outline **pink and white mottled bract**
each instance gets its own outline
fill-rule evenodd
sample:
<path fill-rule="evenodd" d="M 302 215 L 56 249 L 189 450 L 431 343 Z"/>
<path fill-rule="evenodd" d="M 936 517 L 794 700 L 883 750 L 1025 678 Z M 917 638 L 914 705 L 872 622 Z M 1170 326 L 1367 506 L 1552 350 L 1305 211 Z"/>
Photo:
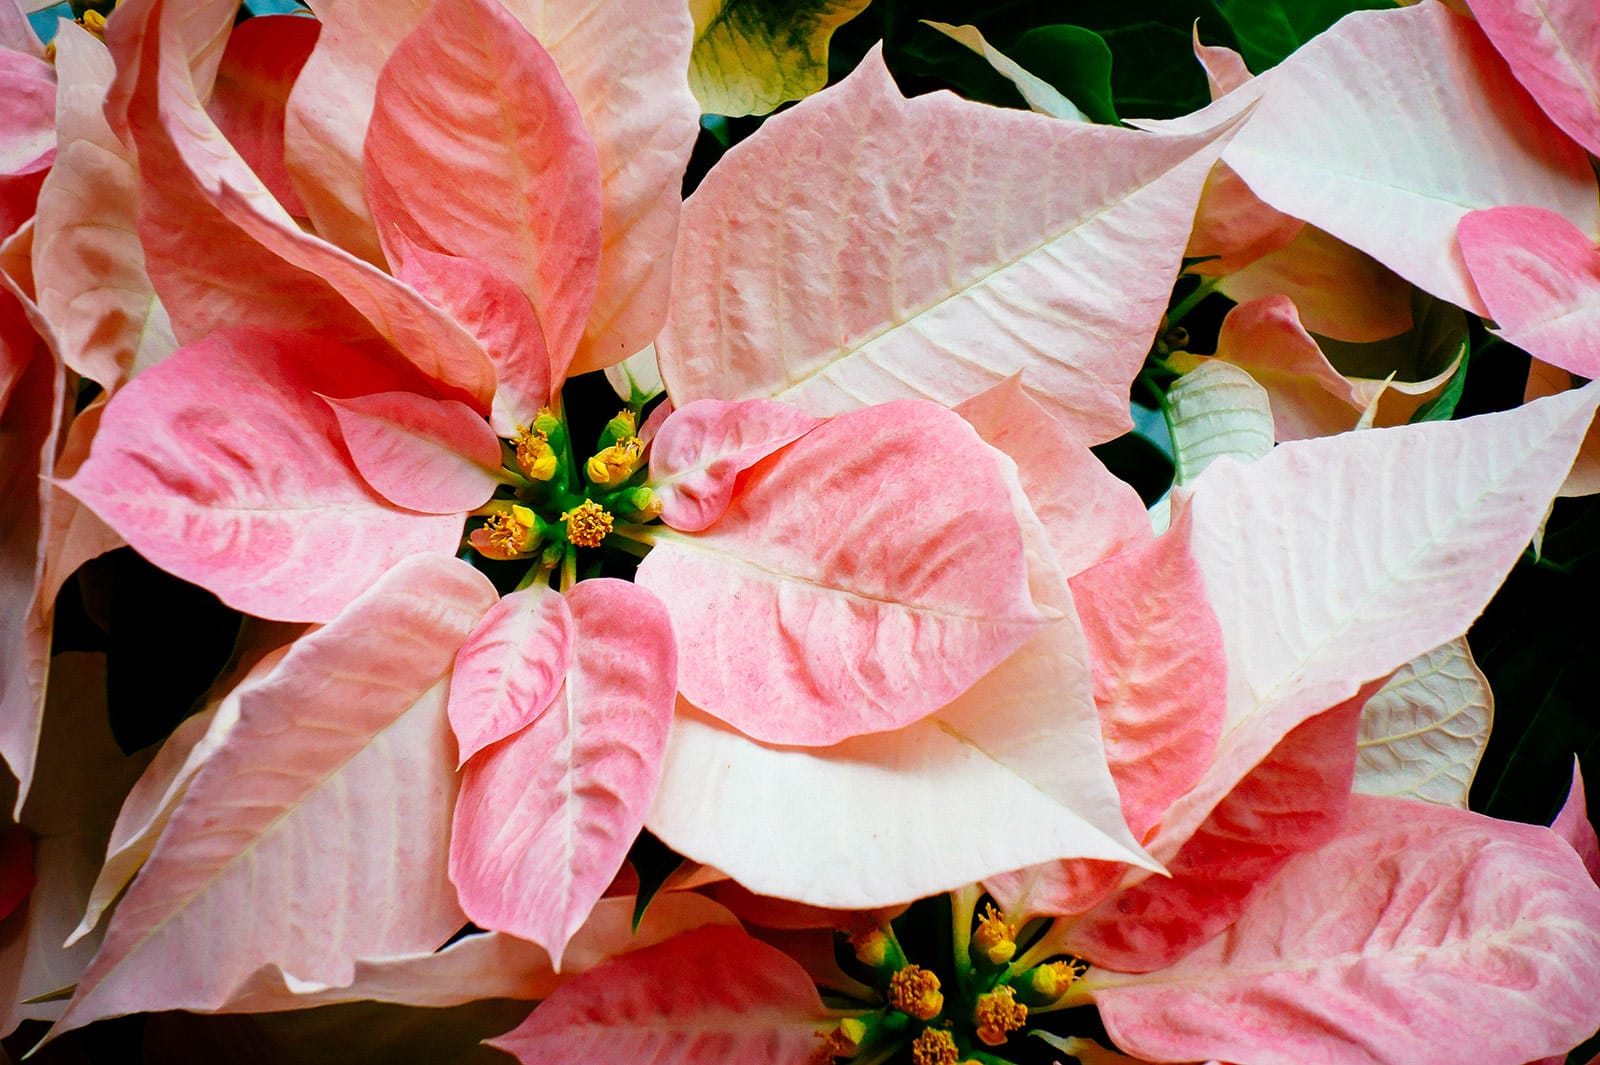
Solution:
<path fill-rule="evenodd" d="M 1470 213 L 1461 222 L 1457 233 L 1468 269 L 1502 336 L 1546 363 L 1588 378 L 1600 376 L 1600 344 L 1595 337 L 1600 325 L 1600 251 L 1589 236 L 1557 212 L 1533 207 L 1506 207 Z"/>
<path fill-rule="evenodd" d="M 1591 153 L 1600 154 L 1600 20 L 1587 0 L 1477 0 L 1472 6 L 1474 16 L 1496 48 L 1504 56 L 1514 76 L 1524 86 L 1554 123 Z"/>
<path fill-rule="evenodd" d="M 482 926 L 508 932 L 544 946 L 559 972 L 563 951 L 621 867 L 643 824 L 658 783 L 675 694 L 677 651 L 664 607 L 649 591 L 621 580 L 581 581 L 564 596 L 570 610 L 572 642 L 564 683 L 549 705 L 519 730 L 467 759 L 451 832 L 450 871 L 466 914 Z"/>
<path fill-rule="evenodd" d="M 1414 801 L 1356 795 L 1336 837 L 1290 862 L 1226 932 L 1171 966 L 1140 976 L 1091 970 L 1086 983 L 1114 1040 L 1124 1049 L 1155 1061 L 1186 1061 L 1212 1057 L 1258 1065 L 1300 1065 L 1313 1060 L 1334 1065 L 1460 1065 L 1516 1065 L 1573 1047 L 1600 1026 L 1600 1006 L 1591 989 L 1600 985 L 1600 893 L 1569 846 L 1550 831 Z"/>
<path fill-rule="evenodd" d="M 807 1065 L 820 1045 L 816 1032 L 829 1028 L 829 1018 L 807 972 L 783 953 L 734 928 L 708 928 L 688 933 L 625 957 L 575 979 L 551 995 L 521 1026 L 489 1043 L 516 1056 L 520 1062 L 544 1065 L 591 1065 L 596 1062 L 625 1062 L 649 1065 Z"/>
<path fill-rule="evenodd" d="M 960 417 L 930 402 L 900 401 L 866 408 L 828 420 L 747 470 L 721 518 L 693 536 L 660 532 L 636 579 L 665 602 L 681 645 L 679 687 L 685 699 L 760 741 L 814 746 L 910 724 L 950 702 L 1023 643 L 1047 621 L 1028 593 L 1023 543 L 998 455 Z M 676 412 L 661 432 L 668 433 L 677 417 L 695 417 L 692 406 Z"/>

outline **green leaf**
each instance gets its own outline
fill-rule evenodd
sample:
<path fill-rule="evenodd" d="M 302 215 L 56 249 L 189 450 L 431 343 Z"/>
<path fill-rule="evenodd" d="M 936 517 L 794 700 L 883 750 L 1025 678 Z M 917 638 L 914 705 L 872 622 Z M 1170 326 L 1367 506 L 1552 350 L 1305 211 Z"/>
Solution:
<path fill-rule="evenodd" d="M 1313 37 L 1327 29 L 1341 18 L 1353 11 L 1393 8 L 1394 4 L 1388 0 L 1212 0 L 1217 10 L 1233 29 L 1241 52 L 1250 69 L 1257 74 L 1274 66 Z"/>
<path fill-rule="evenodd" d="M 1464 337 L 1460 351 L 1461 361 L 1442 391 L 1438 396 L 1419 407 L 1410 419 L 1411 423 L 1449 420 L 1454 414 L 1464 390 L 1470 358 L 1470 345 Z"/>
<path fill-rule="evenodd" d="M 704 112 L 727 115 L 766 114 L 785 102 L 799 99 L 821 89 L 827 83 L 829 41 L 837 27 L 858 15 L 869 0 L 699 0 L 690 4 L 697 30 L 689 74 L 690 85 Z"/>
<path fill-rule="evenodd" d="M 1009 50 L 1010 57 L 1025 69 L 1048 82 L 1075 104 L 1094 122 L 1114 125 L 1120 122 L 1112 92 L 1113 53 L 1103 37 L 1094 31 L 1074 25 L 1050 25 L 1026 31 Z"/>
<path fill-rule="evenodd" d="M 633 866 L 638 877 L 639 885 L 632 921 L 632 929 L 636 932 L 650 902 L 661 888 L 669 876 L 684 863 L 684 859 L 647 830 L 643 830 L 629 851 L 628 860 Z"/>

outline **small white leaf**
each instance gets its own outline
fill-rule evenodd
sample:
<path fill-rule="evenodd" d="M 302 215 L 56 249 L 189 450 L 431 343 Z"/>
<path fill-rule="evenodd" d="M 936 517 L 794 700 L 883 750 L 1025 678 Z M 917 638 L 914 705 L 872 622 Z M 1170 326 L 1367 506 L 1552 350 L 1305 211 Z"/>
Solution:
<path fill-rule="evenodd" d="M 1360 724 L 1359 749 L 1354 791 L 1369 794 L 1411 798 L 1466 809 L 1469 788 L 1489 737 L 1493 713 L 1493 696 L 1486 679 L 1473 660 L 1465 638 L 1459 638 L 1428 652 L 1400 668 L 1390 680 L 1364 707 Z"/>

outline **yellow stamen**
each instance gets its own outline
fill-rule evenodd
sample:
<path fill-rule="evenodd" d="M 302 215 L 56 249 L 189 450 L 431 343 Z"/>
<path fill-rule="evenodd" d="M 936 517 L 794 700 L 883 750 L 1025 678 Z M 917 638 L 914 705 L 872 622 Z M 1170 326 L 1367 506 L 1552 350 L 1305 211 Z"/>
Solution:
<path fill-rule="evenodd" d="M 614 440 L 619 441 L 625 438 L 635 436 L 637 432 L 636 417 L 631 409 L 622 409 L 614 418 L 609 421 L 602 431 L 602 437 L 608 435 Z"/>
<path fill-rule="evenodd" d="M 1016 927 L 1005 922 L 999 910 L 992 905 L 988 905 L 971 939 L 972 947 L 986 957 L 991 964 L 998 966 L 1009 962 L 1015 955 L 1018 946 L 1015 941 Z"/>
<path fill-rule="evenodd" d="M 561 520 L 567 522 L 568 540 L 573 544 L 580 547 L 599 547 L 613 528 L 614 517 L 599 504 L 587 499 L 582 505 L 561 514 Z"/>
<path fill-rule="evenodd" d="M 979 1039 L 989 1046 L 998 1046 L 1006 1042 L 1010 1033 L 1025 1027 L 1028 1012 L 1027 1007 L 1015 1001 L 1013 988 L 1007 986 L 1001 986 L 978 997 L 974 1012 L 974 1019 L 977 1025 L 976 1033 Z"/>
<path fill-rule="evenodd" d="M 644 449 L 642 443 L 635 437 L 630 436 L 620 440 L 596 454 L 586 462 L 585 471 L 590 482 L 599 487 L 607 487 L 619 484 L 631 477 L 642 465 Z"/>
<path fill-rule="evenodd" d="M 889 1004 L 895 1009 L 917 1019 L 927 1021 L 938 1015 L 943 1007 L 943 996 L 940 990 L 940 982 L 934 973 L 915 965 L 909 965 L 895 973 L 890 982 L 887 994 Z"/>
<path fill-rule="evenodd" d="M 1060 998 L 1087 970 L 1087 966 L 1082 962 L 1074 960 L 1052 962 L 1036 967 L 1028 974 L 1026 987 L 1036 998 L 1040 1005 Z"/>
<path fill-rule="evenodd" d="M 958 1065 L 960 1054 L 954 1038 L 946 1031 L 930 1028 L 924 1030 L 912 1043 L 912 1057 L 913 1065 Z"/>
<path fill-rule="evenodd" d="M 867 926 L 849 937 L 849 942 L 858 960 L 863 964 L 873 968 L 882 967 L 887 959 L 889 950 L 889 939 L 882 929 L 876 926 Z"/>
<path fill-rule="evenodd" d="M 537 521 L 532 511 L 522 506 L 514 506 L 508 511 L 498 512 L 489 516 L 483 527 L 473 532 L 468 541 L 481 555 L 499 560 L 512 560 L 538 547 Z"/>
<path fill-rule="evenodd" d="M 558 458 L 545 432 L 535 428 L 519 427 L 514 443 L 518 465 L 528 478 L 541 482 L 551 480 L 558 470 Z"/>
<path fill-rule="evenodd" d="M 833 1059 L 841 1057 L 853 1057 L 859 1052 L 861 1043 L 868 1031 L 867 1025 L 857 1018 L 845 1018 L 834 1030 L 816 1032 L 822 1041 L 813 1056 L 813 1061 L 823 1065 L 832 1065 Z"/>

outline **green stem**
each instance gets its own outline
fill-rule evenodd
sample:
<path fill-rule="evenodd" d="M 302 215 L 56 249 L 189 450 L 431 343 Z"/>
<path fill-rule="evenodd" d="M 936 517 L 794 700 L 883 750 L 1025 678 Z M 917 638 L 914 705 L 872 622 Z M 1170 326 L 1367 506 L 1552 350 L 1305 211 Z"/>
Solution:
<path fill-rule="evenodd" d="M 564 552 L 561 567 L 560 592 L 565 595 L 577 582 L 577 557 L 576 548 L 569 544 Z"/>
<path fill-rule="evenodd" d="M 1221 278 L 1200 278 L 1195 289 L 1170 309 L 1167 314 L 1167 328 L 1177 325 L 1189 313 L 1215 290 Z"/>
<path fill-rule="evenodd" d="M 608 535 L 603 542 L 604 546 L 614 548 L 639 558 L 645 558 L 649 553 L 651 547 L 633 539 L 617 535 L 615 528 L 612 535 Z"/>
<path fill-rule="evenodd" d="M 611 536 L 620 537 L 646 547 L 653 547 L 658 541 L 654 530 L 648 527 L 624 523 L 620 523 L 613 526 Z"/>

